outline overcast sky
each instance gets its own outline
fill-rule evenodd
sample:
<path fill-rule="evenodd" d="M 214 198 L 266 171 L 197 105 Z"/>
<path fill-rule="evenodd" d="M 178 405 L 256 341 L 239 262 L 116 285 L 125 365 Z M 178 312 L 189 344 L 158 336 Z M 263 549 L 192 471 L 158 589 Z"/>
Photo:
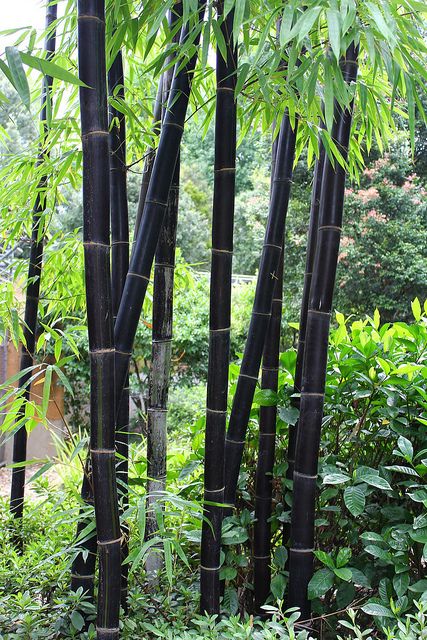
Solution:
<path fill-rule="evenodd" d="M 6 2 L 3 0 L 2 5 L 0 27 L 0 31 L 14 28 L 31 26 L 35 28 L 39 31 L 43 29 L 45 17 L 45 3 L 38 0 L 13 0 Z M 8 39 L 0 34 L 0 53 L 8 43 Z"/>

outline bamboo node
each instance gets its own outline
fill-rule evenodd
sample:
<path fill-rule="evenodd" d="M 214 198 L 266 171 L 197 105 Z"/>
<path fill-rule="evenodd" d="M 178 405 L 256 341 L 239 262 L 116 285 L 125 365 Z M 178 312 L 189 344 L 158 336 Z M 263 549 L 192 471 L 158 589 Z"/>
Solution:
<path fill-rule="evenodd" d="M 215 489 L 209 489 L 205 488 L 204 491 L 205 495 L 207 493 L 213 494 L 211 493 L 219 493 L 224 491 L 225 490 L 225 486 L 221 487 L 223 488 Z"/>
<path fill-rule="evenodd" d="M 239 372 L 239 377 L 242 377 L 257 381 L 258 381 L 258 376 L 252 376 L 248 374 L 240 373 Z"/>
<path fill-rule="evenodd" d="M 311 475 L 299 472 L 295 470 L 294 471 L 294 475 L 297 476 L 304 478 L 317 480 L 317 474 L 315 475 Z"/>
<path fill-rule="evenodd" d="M 110 249 L 110 244 L 99 242 L 90 241 L 87 241 L 83 242 L 83 247 L 101 247 Z"/>
<path fill-rule="evenodd" d="M 104 137 L 104 136 L 108 137 L 109 135 L 108 131 L 102 130 L 92 130 L 94 131 L 89 131 L 83 134 L 82 135 L 82 140 L 94 136 L 99 136 Z"/>
<path fill-rule="evenodd" d="M 222 249 L 212 248 L 211 251 L 211 253 L 220 254 L 224 254 L 233 255 L 233 251 Z"/>
<path fill-rule="evenodd" d="M 231 439 L 226 436 L 225 441 L 226 443 L 235 444 L 243 445 L 245 444 L 245 440 L 241 441 L 243 440 L 238 441 L 234 440 Z"/>
<path fill-rule="evenodd" d="M 115 353 L 120 355 L 131 356 L 132 354 L 132 352 L 128 352 L 122 351 L 116 348 L 115 351 Z"/>
<path fill-rule="evenodd" d="M 257 316 L 262 316 L 267 317 L 271 316 L 271 313 L 264 312 L 260 312 L 254 311 L 253 310 L 252 315 Z"/>
<path fill-rule="evenodd" d="M 73 578 L 81 580 L 93 580 L 95 576 L 95 574 L 89 574 L 83 575 L 79 574 L 71 573 L 71 578 Z"/>
<path fill-rule="evenodd" d="M 301 399 L 304 396 L 323 397 L 324 395 L 324 393 L 314 392 L 306 392 L 302 390 L 300 393 L 300 395 Z"/>
<path fill-rule="evenodd" d="M 291 546 L 290 551 L 293 553 L 312 553 L 314 552 L 314 548 L 300 549 L 292 548 Z"/>
<path fill-rule="evenodd" d="M 93 20 L 99 22 L 103 25 L 105 24 L 105 22 L 97 16 L 85 14 L 79 14 L 78 17 L 78 21 L 83 20 Z"/>
<path fill-rule="evenodd" d="M 92 453 L 99 454 L 114 454 L 114 456 L 116 452 L 115 449 L 108 449 L 104 448 L 92 449 L 91 447 L 90 451 L 92 455 Z"/>
<path fill-rule="evenodd" d="M 118 538 L 113 540 L 103 541 L 101 541 L 97 540 L 97 544 L 100 546 L 107 546 L 119 543 L 120 545 L 121 541 L 121 537 Z"/>
<path fill-rule="evenodd" d="M 261 556 L 253 555 L 254 560 L 263 560 L 270 559 L 271 557 L 270 553 L 269 555 Z"/>
<path fill-rule="evenodd" d="M 184 127 L 175 122 L 164 122 L 162 126 L 164 127 L 168 126 L 172 126 L 179 129 L 179 130 L 184 131 Z"/>
<path fill-rule="evenodd" d="M 228 332 L 232 329 L 231 328 L 230 326 L 226 326 L 228 327 L 214 329 L 210 329 L 209 332 L 212 333 Z"/>
<path fill-rule="evenodd" d="M 145 200 L 145 205 L 148 204 L 153 204 L 167 208 L 166 207 L 168 206 L 168 202 L 165 202 L 153 199 L 147 199 L 149 200 Z"/>
<path fill-rule="evenodd" d="M 116 349 L 112 348 L 101 348 L 99 349 L 94 349 L 90 351 L 90 354 L 111 353 L 114 353 Z"/>
<path fill-rule="evenodd" d="M 148 282 L 150 281 L 149 277 L 133 272 L 128 271 L 127 277 L 133 276 L 134 277 L 140 278 Z"/>
<path fill-rule="evenodd" d="M 220 566 L 216 567 L 206 567 L 202 565 L 200 565 L 200 569 L 206 571 L 219 571 L 221 567 Z"/>
<path fill-rule="evenodd" d="M 330 316 L 331 314 L 330 312 L 318 310 L 312 309 L 308 309 L 308 313 L 311 313 L 325 315 Z"/>
<path fill-rule="evenodd" d="M 319 231 L 324 230 L 331 230 L 341 232 L 342 228 L 338 226 L 334 225 L 322 225 L 321 227 L 320 225 L 318 229 Z"/>
<path fill-rule="evenodd" d="M 211 409 L 207 407 L 206 411 L 208 412 L 206 413 L 211 413 L 225 415 L 227 414 L 227 411 L 225 410 L 219 410 Z"/>
<path fill-rule="evenodd" d="M 266 247 L 272 247 L 280 250 L 281 251 L 282 251 L 282 247 L 283 246 L 270 243 L 264 243 L 263 248 Z"/>
<path fill-rule="evenodd" d="M 120 632 L 120 629 L 117 627 L 112 628 L 108 628 L 100 627 L 96 626 L 96 630 L 97 632 L 101 632 L 104 634 L 116 634 Z"/>
<path fill-rule="evenodd" d="M 236 168 L 234 167 L 222 167 L 224 168 L 216 169 L 215 169 L 214 173 L 221 173 L 223 172 L 236 173 Z"/>

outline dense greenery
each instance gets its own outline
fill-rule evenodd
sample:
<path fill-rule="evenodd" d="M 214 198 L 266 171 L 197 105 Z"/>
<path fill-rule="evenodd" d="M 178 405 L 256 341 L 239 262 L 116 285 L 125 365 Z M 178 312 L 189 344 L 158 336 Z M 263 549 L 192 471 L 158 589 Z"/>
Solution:
<path fill-rule="evenodd" d="M 380 324 L 379 313 L 363 320 L 347 319 L 339 312 L 330 339 L 327 394 L 321 452 L 317 529 L 318 535 L 317 570 L 309 587 L 317 615 L 323 617 L 323 638 L 335 638 L 336 619 L 345 619 L 342 609 L 353 607 L 360 630 L 371 626 L 370 638 L 420 638 L 415 621 L 412 633 L 391 631 L 400 620 L 404 627 L 418 611 L 416 602 L 426 594 L 425 565 L 427 553 L 427 395 L 424 388 L 427 377 L 427 315 L 417 300 L 412 304 L 415 323 Z M 194 617 L 197 597 L 197 564 L 201 519 L 203 440 L 204 419 L 197 408 L 197 389 L 191 410 L 179 416 L 179 430 L 174 430 L 168 460 L 168 489 L 159 534 L 165 559 L 163 596 L 153 596 L 144 583 L 143 561 L 149 547 L 143 543 L 145 516 L 144 486 L 146 473 L 144 436 L 134 437 L 131 466 L 131 505 L 126 516 L 132 529 L 130 607 L 136 614 L 124 623 L 124 632 L 143 634 L 146 638 L 169 637 L 167 629 L 173 621 L 175 637 L 246 637 L 252 623 L 231 619 L 215 630 L 208 620 Z M 75 550 L 73 535 L 79 500 L 77 488 L 81 468 L 77 458 L 70 464 L 71 441 L 60 450 L 57 467 L 63 482 L 59 488 L 50 487 L 44 475 L 33 480 L 39 497 L 30 506 L 24 523 L 31 542 L 21 558 L 11 546 L 9 517 L 3 502 L 2 598 L 0 625 L 4 638 L 36 637 L 76 637 L 85 601 L 68 593 L 68 571 Z M 286 552 L 281 543 L 280 525 L 289 517 L 289 503 L 282 500 L 282 487 L 288 484 L 283 454 L 287 446 L 287 426 L 298 418 L 291 401 L 296 353 L 293 347 L 282 352 L 278 399 L 258 389 L 251 414 L 250 437 L 239 485 L 240 517 L 230 517 L 223 526 L 224 550 L 222 573 L 227 582 L 223 606 L 232 616 L 251 604 L 251 558 L 254 498 L 254 458 L 256 454 L 259 406 L 278 401 L 278 454 L 274 474 L 274 511 L 272 525 L 275 540 L 271 605 L 275 606 L 283 597 L 287 579 Z M 287 638 L 285 630 L 271 621 L 255 638 Z M 361 637 L 344 626 L 338 631 L 343 638 Z M 230 366 L 232 395 L 239 365 Z"/>

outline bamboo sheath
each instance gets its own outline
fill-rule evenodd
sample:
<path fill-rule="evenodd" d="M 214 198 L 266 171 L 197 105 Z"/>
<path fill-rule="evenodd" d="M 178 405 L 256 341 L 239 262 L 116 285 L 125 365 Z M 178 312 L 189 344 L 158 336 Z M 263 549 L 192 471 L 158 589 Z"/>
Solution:
<path fill-rule="evenodd" d="M 220 505 L 224 502 L 224 454 L 227 408 L 231 312 L 231 289 L 235 188 L 236 146 L 236 107 L 235 92 L 237 61 L 237 48 L 233 41 L 233 26 L 234 12 L 230 11 L 220 25 L 226 46 L 226 57 L 225 61 L 218 47 L 216 57 L 216 103 L 214 184 L 210 294 L 209 349 L 205 443 L 204 512 L 207 519 L 202 526 L 200 581 L 201 598 L 200 609 L 210 615 L 219 613 L 220 589 L 220 558 L 223 509 Z M 223 17 L 224 3 L 218 2 L 218 20 Z"/>
<path fill-rule="evenodd" d="M 90 444 L 99 562 L 99 574 L 97 620 L 97 636 L 99 640 L 118 638 L 121 579 L 121 536 L 119 520 L 115 462 L 116 457 L 115 444 L 114 359 L 113 316 L 110 269 L 110 226 L 109 222 L 110 204 L 109 177 L 110 170 L 105 53 L 105 9 L 103 0 L 78 0 L 78 53 L 79 77 L 86 84 L 80 87 L 81 122 L 83 157 L 83 235 L 90 363 L 91 367 L 90 416 L 91 427 Z"/>
<path fill-rule="evenodd" d="M 21 350 L 20 367 L 21 372 L 33 366 L 34 358 L 41 275 L 42 267 L 45 224 L 44 215 L 46 204 L 47 176 L 43 176 L 39 182 L 32 216 L 32 230 L 25 303 L 23 332 L 24 336 L 24 343 Z M 18 420 L 24 422 L 14 435 L 13 448 L 13 464 L 21 466 L 13 466 L 12 473 L 10 509 L 14 517 L 20 519 L 23 514 L 25 478 L 25 465 L 27 450 L 27 434 L 25 420 L 25 403 L 18 415 Z M 36 166 L 40 168 L 49 156 L 49 152 L 45 147 L 49 131 L 47 119 L 48 111 L 48 104 L 51 99 L 53 78 L 45 75 L 43 81 L 40 118 L 43 128 L 42 138 L 39 149 L 39 153 Z M 47 33 L 45 43 L 46 60 L 51 59 L 55 53 L 56 35 L 56 29 L 52 26 L 57 17 L 57 5 L 48 3 L 46 10 L 46 25 Z M 32 375 L 32 371 L 28 371 L 20 377 L 18 384 L 18 391 L 22 391 L 24 400 L 28 402 L 30 395 L 30 386 L 29 381 Z M 23 542 L 20 535 L 16 535 L 16 546 L 22 549 Z"/>
<path fill-rule="evenodd" d="M 126 123 L 124 114 L 110 105 L 110 203 L 111 233 L 112 252 L 111 257 L 113 321 L 115 321 L 129 265 L 129 231 L 127 187 L 126 142 Z M 128 470 L 129 426 L 129 381 L 127 377 L 117 414 L 116 425 L 116 448 L 119 458 L 116 469 L 119 498 L 119 509 L 121 520 L 128 505 Z M 125 97 L 122 53 L 119 51 L 110 68 L 108 74 L 109 94 L 124 101 Z M 128 564 L 122 562 L 121 599 L 122 607 L 127 611 L 127 596 Z M 128 554 L 128 526 L 123 521 L 121 525 L 122 535 L 122 560 L 124 561 Z"/>
<path fill-rule="evenodd" d="M 302 620 L 310 617 L 310 605 L 307 594 L 308 585 L 313 573 L 314 525 L 317 472 L 325 387 L 329 330 L 342 221 L 345 181 L 345 171 L 337 161 L 334 168 L 329 159 L 325 157 L 320 201 L 318 234 L 308 306 L 298 432 L 296 445 L 293 484 L 293 502 L 291 522 L 290 575 L 289 586 L 289 605 L 301 608 Z M 332 136 L 343 157 L 347 158 L 353 106 L 343 111 L 336 103 Z M 355 82 L 357 74 L 357 48 L 353 43 L 347 50 L 345 59 L 341 63 L 344 79 L 349 84 Z"/>
<path fill-rule="evenodd" d="M 272 486 L 275 449 L 277 410 L 277 405 L 272 406 L 261 406 L 259 414 L 259 436 L 255 491 L 255 513 L 253 557 L 254 601 L 255 612 L 259 615 L 266 615 L 262 608 L 270 594 L 271 576 L 271 526 L 270 521 L 272 509 Z M 272 311 L 264 347 L 262 366 L 261 388 L 277 392 L 278 384 L 282 307 L 284 256 L 284 242 L 280 259 L 277 278 L 274 291 L 272 305 Z M 275 159 L 277 151 L 277 137 L 272 146 L 272 178 L 274 175 Z"/>
<path fill-rule="evenodd" d="M 315 167 L 312 191 L 309 224 L 307 240 L 306 260 L 300 316 L 298 346 L 294 382 L 294 393 L 298 395 L 292 399 L 292 405 L 299 410 L 300 406 L 300 397 L 305 341 L 307 318 L 308 304 L 317 239 L 321 187 L 323 171 L 325 151 L 321 142 L 319 157 L 316 162 Z M 298 427 L 298 422 L 294 425 L 289 425 L 289 436 L 287 456 L 288 468 L 286 473 L 286 477 L 289 481 L 293 481 L 293 476 L 295 457 L 295 450 Z M 289 547 L 290 527 L 290 523 L 285 523 L 283 530 L 283 544 Z"/>
<path fill-rule="evenodd" d="M 234 505 L 238 480 L 246 433 L 254 393 L 258 378 L 263 349 L 271 314 L 273 295 L 279 266 L 292 178 L 292 173 L 295 149 L 297 121 L 293 130 L 286 113 L 282 120 L 277 147 L 275 170 L 271 192 L 270 207 L 263 249 L 261 257 L 254 302 L 249 330 L 231 412 L 225 447 L 225 504 Z"/>
<path fill-rule="evenodd" d="M 155 505 L 165 490 L 166 484 L 167 411 L 171 358 L 173 319 L 173 301 L 176 237 L 178 216 L 180 168 L 180 159 L 178 155 L 171 187 L 169 192 L 168 205 L 155 256 L 153 297 L 152 332 L 152 364 L 150 376 L 149 395 L 147 418 L 147 504 L 146 539 L 152 538 L 158 530 Z M 162 558 L 159 552 L 153 549 L 147 554 L 146 569 L 149 578 L 155 578 L 162 566 Z M 166 105 L 173 77 L 173 67 L 165 73 L 162 84 L 164 92 L 162 103 Z M 176 3 L 169 15 L 169 25 L 171 29 L 182 16 L 182 3 Z M 179 42 L 179 31 L 174 38 L 174 43 Z"/>
<path fill-rule="evenodd" d="M 200 38 L 200 22 L 196 26 L 196 35 L 193 42 L 196 52 L 181 69 L 176 64 L 169 99 L 168 106 L 162 126 L 159 143 L 155 158 L 142 216 L 119 309 L 115 326 L 116 362 L 116 378 L 117 398 L 121 395 L 128 370 L 132 347 L 137 328 L 142 307 L 150 276 L 151 269 L 167 206 L 169 195 L 179 151 L 191 87 L 191 83 L 197 57 L 197 49 Z M 190 27 L 187 23 L 182 31 L 181 42 L 188 38 Z M 203 13 L 204 2 L 198 2 L 200 21 Z"/>

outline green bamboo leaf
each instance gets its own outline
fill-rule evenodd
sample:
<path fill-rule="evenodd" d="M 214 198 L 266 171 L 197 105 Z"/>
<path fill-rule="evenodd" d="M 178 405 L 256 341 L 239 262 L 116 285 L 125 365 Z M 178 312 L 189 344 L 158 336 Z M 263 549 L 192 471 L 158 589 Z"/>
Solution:
<path fill-rule="evenodd" d="M 171 542 L 167 537 L 163 541 L 164 552 L 165 564 L 166 575 L 168 579 L 170 586 L 172 586 L 173 582 L 172 556 Z"/>
<path fill-rule="evenodd" d="M 250 69 L 250 64 L 245 62 L 239 67 L 237 80 L 236 83 L 235 93 L 236 97 L 239 94 L 243 87 Z"/>
<path fill-rule="evenodd" d="M 50 76 L 68 83 L 80 86 L 87 86 L 75 75 L 56 64 L 48 60 L 30 55 L 21 51 L 20 55 L 22 62 L 28 66 L 41 72 L 46 76 Z"/>
<path fill-rule="evenodd" d="M 242 23 L 243 23 L 246 6 L 246 0 L 235 0 L 234 14 L 233 21 L 233 40 L 234 44 L 237 44 L 239 38 L 239 34 Z"/>
<path fill-rule="evenodd" d="M 0 69 L 15 89 L 16 89 L 13 78 L 8 66 L 7 65 L 1 58 L 0 60 Z"/>
<path fill-rule="evenodd" d="M 50 461 L 48 462 L 47 462 L 34 473 L 27 482 L 27 484 L 33 482 L 37 479 L 47 471 L 54 466 L 55 462 Z"/>
<path fill-rule="evenodd" d="M 45 417 L 47 412 L 49 402 L 51 385 L 52 377 L 52 366 L 48 365 L 45 371 L 44 386 L 43 386 L 42 409 L 42 413 Z"/>
<path fill-rule="evenodd" d="M 341 46 L 340 14 L 338 10 L 334 9 L 330 9 L 326 11 L 329 35 L 329 39 L 331 46 L 333 52 L 337 60 L 339 59 Z"/>
<path fill-rule="evenodd" d="M 287 4 L 283 12 L 280 28 L 279 39 L 280 46 L 283 47 L 290 39 L 290 35 L 292 27 L 295 9 L 292 4 Z"/>
<path fill-rule="evenodd" d="M 228 59 L 227 58 L 227 49 L 225 40 L 222 32 L 220 26 L 216 20 L 212 20 L 212 26 L 215 37 L 216 43 L 224 60 Z"/>
<path fill-rule="evenodd" d="M 304 38 L 308 35 L 314 24 L 319 15 L 322 8 L 319 6 L 317 6 L 303 12 L 300 18 L 296 23 L 292 29 L 289 35 L 289 40 L 290 40 L 296 37 L 297 39 L 297 44 L 300 44 Z"/>
<path fill-rule="evenodd" d="M 324 94 L 325 116 L 326 123 L 328 131 L 331 131 L 332 129 L 334 117 L 334 98 L 333 79 L 331 67 L 327 59 L 324 64 Z"/>
<path fill-rule="evenodd" d="M 6 47 L 5 50 L 8 66 L 13 80 L 13 84 L 26 108 L 30 111 L 30 94 L 28 82 L 22 63 L 20 53 L 16 47 Z"/>

